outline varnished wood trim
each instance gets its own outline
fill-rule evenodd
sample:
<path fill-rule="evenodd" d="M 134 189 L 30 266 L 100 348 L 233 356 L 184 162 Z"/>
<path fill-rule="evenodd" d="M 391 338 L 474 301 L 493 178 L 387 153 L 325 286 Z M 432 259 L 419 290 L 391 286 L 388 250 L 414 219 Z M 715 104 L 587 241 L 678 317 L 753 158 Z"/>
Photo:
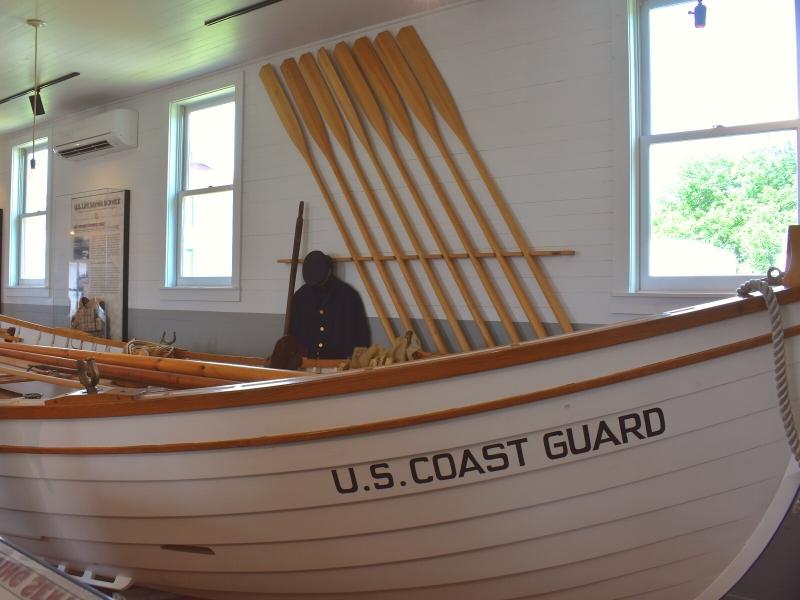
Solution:
<path fill-rule="evenodd" d="M 733 298 L 628 322 L 512 345 L 375 368 L 259 383 L 154 394 L 131 403 L 105 407 L 60 406 L 28 407 L 18 406 L 0 407 L 0 419 L 55 419 L 121 417 L 133 415 L 161 414 L 255 405 L 370 391 L 477 373 L 592 351 L 687 330 L 761 311 L 765 308 L 763 297 Z M 800 301 L 800 287 L 776 292 L 779 302 L 784 304 Z"/>
<path fill-rule="evenodd" d="M 745 351 L 771 343 L 770 334 L 766 334 L 707 350 L 603 376 L 527 393 L 455 408 L 361 424 L 309 431 L 230 440 L 151 445 L 138 445 L 115 447 L 53 447 L 0 445 L 0 453 L 53 454 L 86 455 L 165 453 L 217 450 L 266 446 L 327 439 L 409 427 L 464 417 L 532 403 L 581 392 L 674 370 Z M 785 329 L 785 337 L 800 335 L 800 325 Z"/>

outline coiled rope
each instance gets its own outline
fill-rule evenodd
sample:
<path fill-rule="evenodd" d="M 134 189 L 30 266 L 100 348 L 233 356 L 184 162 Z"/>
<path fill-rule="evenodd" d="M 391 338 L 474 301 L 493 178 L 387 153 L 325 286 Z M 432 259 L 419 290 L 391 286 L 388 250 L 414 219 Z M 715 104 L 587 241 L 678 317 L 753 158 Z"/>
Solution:
<path fill-rule="evenodd" d="M 744 297 L 755 291 L 760 292 L 765 300 L 771 325 L 771 334 L 773 351 L 774 375 L 780 413 L 789 445 L 796 461 L 800 464 L 800 439 L 797 428 L 797 416 L 798 408 L 794 407 L 789 392 L 786 371 L 786 363 L 784 337 L 784 332 L 780 307 L 776 296 L 771 286 L 781 282 L 783 274 L 779 270 L 775 269 L 780 275 L 769 275 L 767 279 L 755 279 L 748 281 L 737 289 L 737 295 Z"/>
<path fill-rule="evenodd" d="M 174 346 L 167 344 L 163 344 L 142 340 L 133 339 L 128 342 L 125 348 L 125 352 L 129 354 L 159 357 L 171 357 L 174 351 Z"/>

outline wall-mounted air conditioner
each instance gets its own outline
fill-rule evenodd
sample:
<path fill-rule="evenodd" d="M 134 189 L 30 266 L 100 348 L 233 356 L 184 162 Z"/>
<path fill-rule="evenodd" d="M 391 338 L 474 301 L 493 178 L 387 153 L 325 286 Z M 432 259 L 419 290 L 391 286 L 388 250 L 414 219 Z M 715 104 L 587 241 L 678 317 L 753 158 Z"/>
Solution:
<path fill-rule="evenodd" d="M 136 147 L 138 143 L 138 112 L 128 109 L 115 109 L 60 128 L 56 128 L 53 135 L 53 151 L 61 157 L 74 160 L 89 158 Z"/>

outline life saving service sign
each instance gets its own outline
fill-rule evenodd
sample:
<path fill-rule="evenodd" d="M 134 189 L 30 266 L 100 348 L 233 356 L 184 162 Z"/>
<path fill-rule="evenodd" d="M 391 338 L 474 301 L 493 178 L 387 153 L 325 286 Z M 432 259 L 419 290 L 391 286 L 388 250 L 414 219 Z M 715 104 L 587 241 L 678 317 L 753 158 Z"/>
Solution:
<path fill-rule="evenodd" d="M 68 576 L 44 564 L 16 549 L 0 538 L 0 600 L 13 599 L 40 600 L 109 600 L 109 597 L 102 594 L 73 580 Z"/>

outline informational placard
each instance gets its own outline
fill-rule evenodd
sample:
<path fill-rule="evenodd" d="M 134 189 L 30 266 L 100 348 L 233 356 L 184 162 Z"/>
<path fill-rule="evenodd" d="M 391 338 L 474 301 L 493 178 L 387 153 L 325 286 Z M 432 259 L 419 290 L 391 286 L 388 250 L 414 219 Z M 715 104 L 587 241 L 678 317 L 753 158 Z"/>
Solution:
<path fill-rule="evenodd" d="M 110 600 L 110 598 L 84 585 L 65 574 L 48 566 L 43 562 L 14 547 L 7 541 L 0 539 L 0 599 L 32 599 L 36 598 L 66 600 Z"/>
<path fill-rule="evenodd" d="M 68 272 L 69 283 L 70 325 L 92 335 L 123 340 L 127 340 L 128 231 L 130 190 L 120 190 L 71 196 L 71 253 Z"/>

